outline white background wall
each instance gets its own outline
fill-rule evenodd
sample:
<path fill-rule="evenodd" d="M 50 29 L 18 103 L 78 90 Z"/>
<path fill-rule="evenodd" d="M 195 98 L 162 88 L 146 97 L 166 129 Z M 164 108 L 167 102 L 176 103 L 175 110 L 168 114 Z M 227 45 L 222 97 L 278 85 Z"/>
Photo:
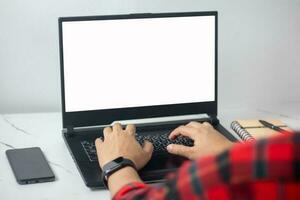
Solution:
<path fill-rule="evenodd" d="M 113 14 L 144 12 L 167 12 L 219 10 L 219 99 L 221 107 L 255 106 L 273 103 L 284 104 L 290 102 L 300 102 L 300 0 L 294 0 L 210 0 L 98 0 L 0 0 L 0 113 L 59 111 L 61 107 L 60 102 L 60 86 L 58 40 L 58 30 L 57 17 L 64 16 Z"/>

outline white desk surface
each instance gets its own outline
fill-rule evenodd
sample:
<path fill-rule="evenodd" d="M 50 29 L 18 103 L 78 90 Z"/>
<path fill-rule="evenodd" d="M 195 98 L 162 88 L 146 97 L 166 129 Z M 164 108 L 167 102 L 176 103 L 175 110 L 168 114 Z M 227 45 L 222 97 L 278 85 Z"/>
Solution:
<path fill-rule="evenodd" d="M 60 199 L 73 200 L 95 200 L 110 199 L 109 193 L 105 190 L 91 190 L 85 186 L 77 169 L 71 157 L 63 140 L 61 132 L 62 124 L 61 113 L 32 113 L 30 114 L 4 114 L 0 116 L 0 199 L 5 200 L 22 200 L 26 199 L 35 200 L 56 200 Z M 41 147 L 49 162 L 57 178 L 55 182 L 25 185 L 19 185 L 16 181 L 5 154 L 6 149 L 32 147 L 34 146 Z M 232 132 L 229 127 L 232 120 L 239 119 L 272 118 L 280 119 L 294 129 L 300 130 L 300 103 L 294 104 L 275 106 L 276 109 L 272 109 L 272 107 L 260 109 L 261 108 L 249 109 L 221 109 L 219 117 L 223 125 Z"/>

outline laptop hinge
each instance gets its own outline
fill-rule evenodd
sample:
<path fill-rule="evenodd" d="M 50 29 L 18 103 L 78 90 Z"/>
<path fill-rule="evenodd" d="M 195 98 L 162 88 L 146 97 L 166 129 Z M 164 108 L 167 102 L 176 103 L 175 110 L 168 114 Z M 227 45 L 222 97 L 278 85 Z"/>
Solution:
<path fill-rule="evenodd" d="M 75 133 L 74 128 L 73 126 L 68 126 L 67 128 L 66 126 L 65 133 L 67 137 L 73 137 Z"/>
<path fill-rule="evenodd" d="M 216 115 L 211 115 L 207 114 L 203 115 L 202 114 L 200 115 L 188 115 L 190 116 L 186 118 L 188 119 L 181 118 L 185 116 L 178 117 L 180 118 L 168 117 L 157 118 L 139 119 L 129 120 L 119 121 L 111 122 L 113 123 L 107 125 L 91 126 L 79 127 L 67 126 L 67 127 L 63 129 L 63 133 L 68 137 L 74 137 L 79 131 L 88 130 L 96 130 L 103 127 L 110 126 L 115 123 L 118 122 L 124 125 L 130 124 L 134 124 L 138 126 L 152 125 L 156 125 L 170 123 L 186 123 L 190 121 L 207 121 L 213 125 L 215 125 L 219 124 L 219 120 L 217 119 Z M 177 117 L 179 116 L 174 116 Z"/>
<path fill-rule="evenodd" d="M 211 124 L 214 125 L 218 125 L 220 122 L 216 115 L 209 115 L 210 121 Z"/>

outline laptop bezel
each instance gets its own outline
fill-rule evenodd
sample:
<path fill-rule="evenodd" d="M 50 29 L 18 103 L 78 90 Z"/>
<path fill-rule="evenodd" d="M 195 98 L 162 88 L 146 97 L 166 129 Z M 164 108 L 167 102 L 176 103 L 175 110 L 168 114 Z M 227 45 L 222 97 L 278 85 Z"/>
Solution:
<path fill-rule="evenodd" d="M 58 19 L 59 29 L 59 44 L 60 60 L 61 82 L 61 96 L 62 110 L 63 128 L 72 127 L 78 127 L 93 126 L 106 125 L 118 120 L 124 120 L 146 118 L 160 117 L 181 115 L 200 114 L 204 113 L 213 116 L 217 115 L 218 72 L 218 11 L 210 11 L 208 12 L 191 12 L 169 13 L 157 13 L 114 15 L 85 16 L 75 17 L 61 17 Z M 215 101 L 178 104 L 162 105 L 138 107 L 124 108 L 112 109 L 71 112 L 66 112 L 65 105 L 64 68 L 62 26 L 63 22 L 74 21 L 108 20 L 121 19 L 157 18 L 172 17 L 187 17 L 190 16 L 215 16 Z"/>

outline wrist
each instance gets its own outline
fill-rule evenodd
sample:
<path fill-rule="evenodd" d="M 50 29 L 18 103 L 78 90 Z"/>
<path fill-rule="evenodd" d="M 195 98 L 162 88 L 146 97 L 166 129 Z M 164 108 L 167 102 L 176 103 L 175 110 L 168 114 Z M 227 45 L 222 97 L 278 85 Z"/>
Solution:
<path fill-rule="evenodd" d="M 136 167 L 134 163 L 130 160 L 120 156 L 120 157 L 117 158 L 111 161 L 104 165 L 102 170 L 103 182 L 106 186 L 107 188 L 108 186 L 108 178 L 113 174 L 125 167 L 127 166 L 131 166 L 134 169 L 136 169 Z"/>
<path fill-rule="evenodd" d="M 134 168 L 130 166 L 127 166 L 117 171 L 108 177 L 108 186 L 111 186 L 109 185 L 122 182 L 126 183 L 125 182 L 131 183 L 129 182 L 136 181 L 136 179 L 138 179 L 140 180 L 139 176 L 137 172 Z"/>
<path fill-rule="evenodd" d="M 111 193 L 112 198 L 121 188 L 130 183 L 137 182 L 142 182 L 137 172 L 134 168 L 130 166 L 127 166 L 123 168 L 110 175 L 108 179 L 108 187 Z"/>
<path fill-rule="evenodd" d="M 234 143 L 230 141 L 226 141 L 223 145 L 219 145 L 222 147 L 220 148 L 218 153 L 220 153 L 229 149 L 233 146 Z"/>

